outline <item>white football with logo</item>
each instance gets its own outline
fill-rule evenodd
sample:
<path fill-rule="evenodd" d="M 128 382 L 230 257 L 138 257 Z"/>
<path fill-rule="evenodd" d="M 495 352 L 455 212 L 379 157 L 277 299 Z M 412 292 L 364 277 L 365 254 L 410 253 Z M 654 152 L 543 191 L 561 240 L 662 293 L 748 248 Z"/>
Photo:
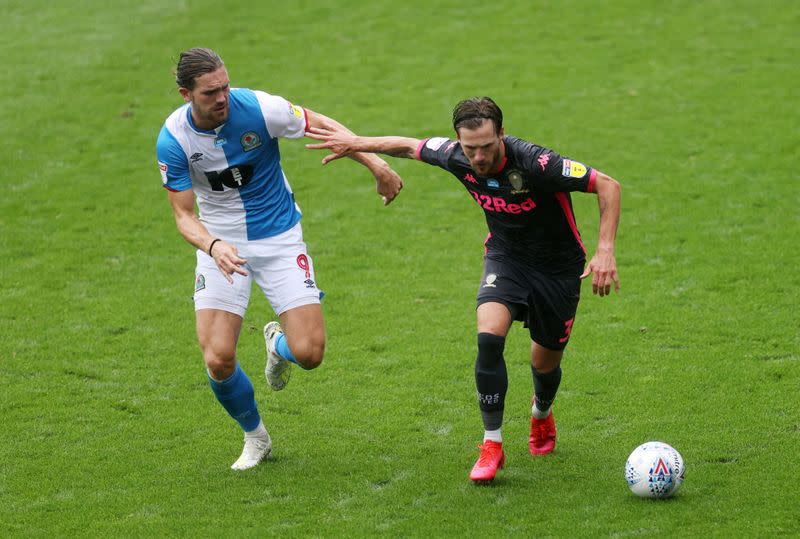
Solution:
<path fill-rule="evenodd" d="M 677 492 L 683 482 L 685 469 L 683 458 L 678 451 L 668 444 L 657 441 L 651 441 L 638 446 L 629 456 L 625 466 L 625 477 L 631 491 L 637 496 L 647 498 L 668 498 Z"/>

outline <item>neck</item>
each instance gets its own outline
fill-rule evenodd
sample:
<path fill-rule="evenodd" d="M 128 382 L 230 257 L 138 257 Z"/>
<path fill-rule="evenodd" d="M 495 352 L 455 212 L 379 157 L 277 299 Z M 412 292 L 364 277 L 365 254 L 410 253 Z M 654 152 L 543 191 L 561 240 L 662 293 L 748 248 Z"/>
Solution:
<path fill-rule="evenodd" d="M 203 130 L 213 130 L 220 125 L 214 125 L 209 121 L 199 118 L 196 114 L 195 110 L 192 106 L 191 113 L 192 120 L 196 128 Z"/>
<path fill-rule="evenodd" d="M 500 149 L 497 161 L 492 169 L 491 173 L 494 174 L 500 171 L 505 163 L 506 153 L 504 142 L 501 138 Z"/>

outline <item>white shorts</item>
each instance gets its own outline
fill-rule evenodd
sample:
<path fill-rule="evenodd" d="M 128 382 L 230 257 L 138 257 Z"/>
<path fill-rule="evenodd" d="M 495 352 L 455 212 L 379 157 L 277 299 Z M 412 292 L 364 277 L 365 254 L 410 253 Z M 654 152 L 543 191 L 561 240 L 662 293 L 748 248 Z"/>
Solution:
<path fill-rule="evenodd" d="M 195 277 L 195 310 L 206 309 L 217 309 L 244 316 L 249 302 L 250 292 L 253 280 L 259 286 L 278 315 L 290 309 L 304 305 L 320 303 L 320 292 L 315 283 L 313 264 L 302 238 L 302 230 L 299 223 L 291 229 L 276 236 L 259 240 L 242 242 L 228 242 L 237 247 L 239 256 L 247 261 L 244 268 L 248 275 L 232 274 L 233 284 L 229 283 L 208 254 L 198 249 Z"/>

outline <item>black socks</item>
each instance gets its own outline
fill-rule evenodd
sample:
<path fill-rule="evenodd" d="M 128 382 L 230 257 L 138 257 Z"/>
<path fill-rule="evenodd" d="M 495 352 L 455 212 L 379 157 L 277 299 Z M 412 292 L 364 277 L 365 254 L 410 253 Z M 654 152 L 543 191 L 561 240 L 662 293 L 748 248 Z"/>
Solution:
<path fill-rule="evenodd" d="M 563 375 L 560 366 L 555 369 L 547 373 L 542 373 L 531 367 L 533 378 L 535 397 L 535 404 L 537 409 L 543 412 L 548 411 L 554 400 Z"/>
<path fill-rule="evenodd" d="M 508 383 L 507 371 L 503 355 L 505 337 L 498 336 L 488 333 L 478 333 L 478 353 L 475 365 L 475 376 L 479 403 L 485 430 L 498 430 L 502 425 L 505 395 L 507 391 Z"/>

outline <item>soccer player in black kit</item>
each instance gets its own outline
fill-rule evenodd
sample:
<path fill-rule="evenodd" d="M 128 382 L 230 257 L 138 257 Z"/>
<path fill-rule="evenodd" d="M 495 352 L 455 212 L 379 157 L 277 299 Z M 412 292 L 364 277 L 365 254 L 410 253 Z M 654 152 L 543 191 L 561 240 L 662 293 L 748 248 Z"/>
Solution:
<path fill-rule="evenodd" d="M 485 429 L 479 457 L 469 476 L 475 482 L 492 481 L 505 462 L 501 431 L 508 379 L 503 353 L 506 335 L 513 320 L 523 321 L 531 332 L 531 362 L 534 390 L 529 447 L 531 455 L 548 455 L 555 447 L 556 430 L 551 408 L 562 377 L 560 362 L 574 324 L 582 279 L 591 274 L 593 294 L 609 295 L 612 284 L 619 290 L 614 245 L 620 210 L 620 186 L 613 178 L 541 146 L 504 134 L 501 110 L 492 99 L 485 97 L 464 100 L 455 107 L 452 118 L 457 140 L 436 137 L 422 140 L 402 137 L 361 137 L 345 132 L 312 128 L 306 135 L 323 142 L 306 146 L 312 149 L 329 149 L 332 153 L 323 159 L 323 164 L 355 152 L 371 152 L 416 159 L 442 168 L 455 176 L 484 211 L 490 233 L 485 244 L 484 270 L 477 297 L 477 354 L 475 372 L 478 400 Z M 586 253 L 574 219 L 570 195 L 573 190 L 597 194 L 600 214 L 599 238 L 596 252 L 585 267 Z"/>

